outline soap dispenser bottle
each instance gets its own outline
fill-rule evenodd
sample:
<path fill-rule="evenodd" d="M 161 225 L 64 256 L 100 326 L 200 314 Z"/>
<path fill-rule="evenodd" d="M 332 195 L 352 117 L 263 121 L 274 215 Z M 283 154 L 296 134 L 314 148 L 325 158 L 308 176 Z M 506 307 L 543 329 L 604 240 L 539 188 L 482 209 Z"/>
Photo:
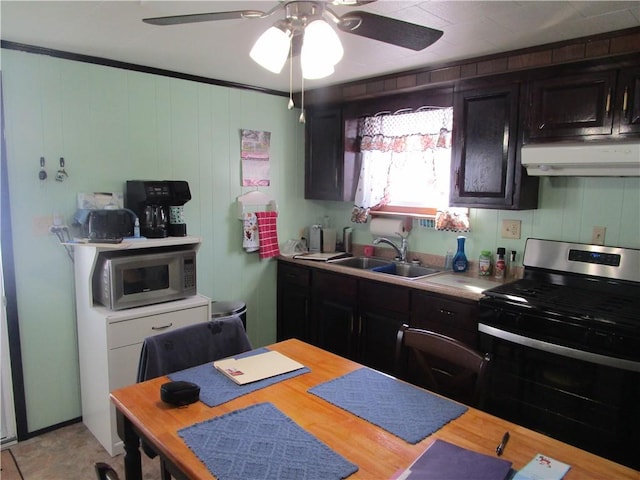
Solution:
<path fill-rule="evenodd" d="M 464 251 L 464 247 L 466 238 L 465 236 L 457 236 L 457 249 L 456 253 L 453 258 L 453 272 L 465 272 L 468 267 L 468 261 Z"/>

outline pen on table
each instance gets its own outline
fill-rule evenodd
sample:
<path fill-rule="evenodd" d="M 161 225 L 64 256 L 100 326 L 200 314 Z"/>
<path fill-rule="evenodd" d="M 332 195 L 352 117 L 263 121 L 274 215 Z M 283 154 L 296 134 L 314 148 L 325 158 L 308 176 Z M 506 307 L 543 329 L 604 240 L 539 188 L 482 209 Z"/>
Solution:
<path fill-rule="evenodd" d="M 508 441 L 510 437 L 509 432 L 505 432 L 502 439 L 501 443 L 497 446 L 496 451 L 497 456 L 501 456 Z"/>

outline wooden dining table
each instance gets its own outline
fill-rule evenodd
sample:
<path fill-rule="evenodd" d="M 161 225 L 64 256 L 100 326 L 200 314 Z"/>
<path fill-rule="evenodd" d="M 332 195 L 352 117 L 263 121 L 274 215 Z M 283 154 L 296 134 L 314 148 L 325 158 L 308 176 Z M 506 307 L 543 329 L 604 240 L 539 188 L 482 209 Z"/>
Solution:
<path fill-rule="evenodd" d="M 494 456 L 505 432 L 509 432 L 510 438 L 500 458 L 511 461 L 513 470 L 521 469 L 539 452 L 572 466 L 564 478 L 568 480 L 640 479 L 639 472 L 477 409 L 472 408 L 416 444 L 411 444 L 379 427 L 308 392 L 310 388 L 362 368 L 360 364 L 295 339 L 291 339 L 267 346 L 310 368 L 308 372 L 239 397 L 215 407 L 210 407 L 199 401 L 183 407 L 177 407 L 164 403 L 160 398 L 160 386 L 170 380 L 165 376 L 115 390 L 109 395 L 117 410 L 118 432 L 124 443 L 125 451 L 125 474 L 127 480 L 142 480 L 140 438 L 151 445 L 175 479 L 211 479 L 215 477 L 178 434 L 178 430 L 197 423 L 262 402 L 269 402 L 305 430 L 358 467 L 358 471 L 348 479 L 391 479 L 410 466 L 437 438 L 483 454 Z M 397 404 L 397 415 L 403 415 L 403 404 Z"/>

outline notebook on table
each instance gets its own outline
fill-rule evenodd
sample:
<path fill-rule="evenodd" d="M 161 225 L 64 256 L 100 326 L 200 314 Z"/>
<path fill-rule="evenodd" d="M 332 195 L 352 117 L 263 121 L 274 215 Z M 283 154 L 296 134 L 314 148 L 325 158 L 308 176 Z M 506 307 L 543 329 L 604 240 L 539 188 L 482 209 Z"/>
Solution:
<path fill-rule="evenodd" d="M 215 368 L 239 385 L 243 385 L 300 369 L 305 366 L 276 351 L 269 351 L 267 352 L 241 358 L 229 358 L 213 362 Z"/>
<path fill-rule="evenodd" d="M 396 477 L 395 480 L 432 480 L 455 479 L 493 480 L 505 480 L 511 476 L 512 472 L 511 468 L 512 462 L 470 450 L 442 440 L 436 439 L 432 445 L 406 470 Z"/>

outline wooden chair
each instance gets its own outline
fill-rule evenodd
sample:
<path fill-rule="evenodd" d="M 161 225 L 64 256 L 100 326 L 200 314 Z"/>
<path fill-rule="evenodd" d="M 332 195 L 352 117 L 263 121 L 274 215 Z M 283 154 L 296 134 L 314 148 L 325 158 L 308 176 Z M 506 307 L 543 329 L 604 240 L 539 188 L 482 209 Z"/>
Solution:
<path fill-rule="evenodd" d="M 488 373 L 490 362 L 490 356 L 477 351 L 454 339 L 441 334 L 426 330 L 411 328 L 403 324 L 398 331 L 396 345 L 396 376 L 409 382 L 474 407 L 482 408 L 488 377 Z"/>
<path fill-rule="evenodd" d="M 252 349 L 250 341 L 246 333 L 241 317 L 233 315 L 226 317 L 221 317 L 210 321 L 182 327 L 169 332 L 149 337 L 144 340 L 139 361 L 137 377 L 138 382 L 144 381 L 230 356 L 236 355 Z M 141 442 L 142 449 L 149 458 L 155 458 L 158 454 L 145 442 Z M 160 466 L 162 480 L 172 479 L 165 463 L 161 461 Z"/>

